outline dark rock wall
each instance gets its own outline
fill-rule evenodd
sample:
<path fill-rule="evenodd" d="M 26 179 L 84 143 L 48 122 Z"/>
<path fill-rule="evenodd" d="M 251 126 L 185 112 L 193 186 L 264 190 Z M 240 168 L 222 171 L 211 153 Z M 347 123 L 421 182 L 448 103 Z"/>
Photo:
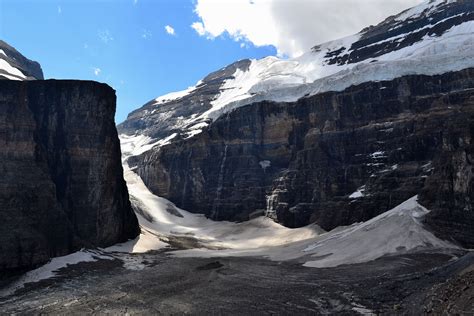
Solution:
<path fill-rule="evenodd" d="M 131 208 L 121 165 L 120 148 L 114 121 L 116 96 L 113 89 L 103 84 L 83 81 L 62 81 L 48 80 L 27 82 L 13 81 L 0 81 L 0 212 L 2 221 L 0 225 L 0 270 L 29 268 L 46 261 L 52 257 L 69 253 L 83 246 L 107 246 L 135 237 L 139 230 L 136 218 Z"/>
<path fill-rule="evenodd" d="M 427 180 L 421 196 L 421 202 L 432 210 L 425 221 L 431 226 L 445 239 L 457 240 L 467 247 L 473 248 L 474 244 L 474 145 L 473 137 L 474 133 L 474 113 L 470 112 L 465 118 L 456 120 L 448 119 L 440 127 L 451 125 L 453 129 L 452 133 L 442 135 L 442 149 L 440 154 L 433 162 L 434 173 Z M 473 101 L 471 97 L 471 105 Z"/>
<path fill-rule="evenodd" d="M 302 99 L 295 103 L 280 103 L 262 102 L 240 108 L 220 118 L 200 135 L 153 150 L 131 160 L 146 184 L 155 193 L 169 199 L 182 208 L 220 220 L 245 220 L 254 215 L 265 213 L 289 227 L 296 227 L 315 222 L 327 229 L 369 219 L 420 193 L 423 204 L 436 207 L 429 222 L 439 228 L 453 226 L 467 230 L 456 239 L 463 241 L 474 234 L 472 223 L 472 142 L 474 69 L 435 76 L 408 76 L 386 82 L 373 82 L 351 87 L 342 92 L 330 92 Z M 349 198 L 359 188 L 365 195 L 359 198 Z M 446 181 L 445 186 L 439 186 L 440 181 Z"/>

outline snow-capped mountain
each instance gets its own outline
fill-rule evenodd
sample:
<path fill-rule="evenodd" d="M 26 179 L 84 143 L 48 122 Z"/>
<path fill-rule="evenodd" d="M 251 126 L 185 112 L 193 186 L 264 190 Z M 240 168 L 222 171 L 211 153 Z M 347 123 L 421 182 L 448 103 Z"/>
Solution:
<path fill-rule="evenodd" d="M 157 98 L 129 115 L 128 119 L 119 126 L 123 152 L 127 152 L 127 162 L 153 194 L 166 198 L 181 208 L 217 220 L 245 221 L 259 215 L 270 217 L 288 227 L 300 227 L 314 222 L 326 230 L 370 219 L 418 194 L 421 204 L 433 210 L 427 218 L 439 235 L 469 245 L 474 244 L 474 234 L 468 228 L 474 221 L 474 217 L 465 213 L 472 208 L 472 162 L 465 156 L 472 152 L 472 101 L 474 54 L 474 1 L 460 1 L 436 0 L 423 3 L 349 37 L 315 46 L 302 56 L 291 59 L 268 58 L 240 61 L 213 73 L 188 89 Z"/>
<path fill-rule="evenodd" d="M 25 57 L 14 48 L 5 42 L 0 39 L 0 79 L 17 80 L 26 80 L 43 79 L 43 73 L 40 64 L 34 61 L 30 60 Z"/>
<path fill-rule="evenodd" d="M 263 100 L 289 102 L 295 101 L 300 98 L 328 91 L 341 91 L 350 86 L 369 81 L 389 80 L 406 75 L 421 74 L 432 75 L 474 67 L 474 2 L 466 0 L 431 0 L 389 18 L 376 26 L 371 26 L 352 36 L 318 45 L 300 57 L 289 59 L 282 59 L 272 56 L 257 60 L 242 60 L 213 73 L 186 90 L 161 96 L 149 102 L 139 109 L 129 114 L 127 120 L 119 125 L 119 131 L 124 134 L 131 135 L 139 134 L 147 137 L 147 142 L 152 143 L 154 139 L 174 139 L 187 138 L 199 133 L 212 121 L 224 113 L 241 106 Z"/>

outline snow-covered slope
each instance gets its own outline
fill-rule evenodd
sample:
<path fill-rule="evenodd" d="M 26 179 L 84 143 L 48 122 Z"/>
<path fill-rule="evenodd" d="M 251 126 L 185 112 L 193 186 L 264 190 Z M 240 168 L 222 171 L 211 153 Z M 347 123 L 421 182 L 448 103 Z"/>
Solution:
<path fill-rule="evenodd" d="M 314 267 L 328 267 L 343 264 L 367 262 L 383 256 L 419 250 L 442 249 L 457 248 L 450 243 L 439 239 L 423 227 L 421 220 L 429 211 L 417 202 L 417 195 L 391 210 L 361 224 L 356 224 L 344 229 L 328 233 L 320 240 L 308 246 L 304 251 L 311 254 L 312 261 L 305 262 L 305 266 Z"/>
<path fill-rule="evenodd" d="M 29 60 L 20 53 L 14 48 L 3 41 L 0 40 L 0 79 L 17 80 L 24 80 L 43 79 L 43 74 L 40 66 L 37 62 Z"/>
<path fill-rule="evenodd" d="M 131 146 L 129 137 L 121 138 L 125 176 L 131 200 L 138 217 L 142 232 L 137 239 L 108 248 L 108 252 L 144 252 L 160 249 L 175 244 L 188 249 L 173 252 L 176 256 L 191 257 L 249 256 L 264 256 L 276 261 L 296 259 L 309 267 L 325 267 L 366 262 L 388 255 L 395 255 L 419 251 L 426 252 L 447 252 L 458 249 L 458 247 L 435 236 L 424 227 L 422 220 L 429 211 L 418 203 L 418 197 L 415 196 L 394 208 L 368 221 L 334 229 L 327 233 L 315 224 L 300 228 L 292 229 L 280 225 L 267 217 L 261 217 L 245 222 L 238 223 L 221 221 L 213 221 L 200 214 L 193 214 L 178 208 L 171 202 L 150 192 L 138 175 L 128 167 L 127 159 L 146 149 L 149 145 L 142 145 L 144 138 L 140 138 L 136 146 Z"/>
<path fill-rule="evenodd" d="M 432 75 L 474 67 L 474 2 L 461 0 L 431 0 L 388 19 L 376 26 L 367 28 L 355 35 L 316 46 L 304 55 L 291 59 L 281 59 L 271 56 L 258 60 L 240 61 L 210 75 L 213 80 L 204 79 L 186 90 L 157 98 L 131 114 L 125 122 L 119 126 L 119 132 L 130 135 L 139 134 L 150 136 L 150 143 L 176 133 L 175 140 L 191 137 L 197 134 L 211 122 L 221 115 L 238 107 L 263 100 L 288 102 L 295 101 L 303 97 L 329 91 L 340 91 L 352 85 L 370 81 L 390 80 L 400 76 L 418 74 Z"/>
<path fill-rule="evenodd" d="M 255 250 L 264 247 L 272 247 L 313 238 L 325 231 L 314 225 L 297 229 L 290 229 L 283 226 L 266 217 L 262 217 L 241 223 L 213 221 L 200 214 L 193 214 L 178 208 L 174 204 L 167 200 L 151 193 L 137 174 L 128 168 L 127 159 L 133 155 L 146 149 L 148 145 L 140 146 L 131 146 L 130 139 L 121 137 L 122 150 L 125 179 L 127 183 L 129 194 L 137 215 L 142 232 L 140 236 L 135 240 L 106 249 L 110 251 L 141 252 L 160 249 L 169 245 L 165 242 L 189 244 L 196 248 L 213 249 Z"/>
<path fill-rule="evenodd" d="M 419 204 L 415 196 L 391 210 L 380 215 L 366 222 L 354 224 L 346 228 L 342 227 L 321 235 L 310 238 L 275 246 L 263 247 L 256 249 L 223 249 L 219 250 L 205 249 L 195 249 L 176 251 L 175 255 L 183 257 L 245 256 L 264 256 L 276 261 L 295 259 L 305 264 L 304 266 L 317 268 L 332 267 L 344 264 L 351 264 L 367 262 L 389 255 L 398 255 L 417 252 L 444 252 L 448 253 L 459 248 L 451 243 L 441 240 L 425 229 L 421 221 L 429 211 Z"/>

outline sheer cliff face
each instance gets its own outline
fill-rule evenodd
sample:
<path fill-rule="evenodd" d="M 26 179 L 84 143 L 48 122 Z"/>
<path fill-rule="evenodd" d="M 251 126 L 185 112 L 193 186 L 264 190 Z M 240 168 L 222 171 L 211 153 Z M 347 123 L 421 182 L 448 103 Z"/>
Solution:
<path fill-rule="evenodd" d="M 0 227 L 0 270 L 28 268 L 44 262 L 53 256 L 64 255 L 83 246 L 106 246 L 135 237 L 139 230 L 136 218 L 131 208 L 122 169 L 119 143 L 114 122 L 115 106 L 115 92 L 109 87 L 100 83 L 81 81 L 5 81 L 0 81 L 0 168 L 0 212 L 2 220 Z"/>
<path fill-rule="evenodd" d="M 468 69 L 437 76 L 410 76 L 383 82 L 372 82 L 351 87 L 341 92 L 330 92 L 301 99 L 293 103 L 260 102 L 240 108 L 219 118 L 202 134 L 152 150 L 140 156 L 131 158 L 128 162 L 138 166 L 138 172 L 152 192 L 169 199 L 186 210 L 201 213 L 218 220 L 245 220 L 256 214 L 265 214 L 275 218 L 286 226 L 295 227 L 315 222 L 327 229 L 368 219 L 397 205 L 419 193 L 424 204 L 434 210 L 427 219 L 437 233 L 446 235 L 467 245 L 474 245 L 474 234 L 472 156 L 472 139 L 474 115 L 474 69 Z"/>

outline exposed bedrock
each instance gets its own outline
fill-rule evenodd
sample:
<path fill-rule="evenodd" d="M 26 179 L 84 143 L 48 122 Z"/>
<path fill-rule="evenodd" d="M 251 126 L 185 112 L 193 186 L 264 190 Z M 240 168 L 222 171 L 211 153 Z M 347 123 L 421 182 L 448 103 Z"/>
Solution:
<path fill-rule="evenodd" d="M 0 272 L 27 269 L 44 262 L 55 256 L 64 255 L 84 246 L 107 246 L 135 237 L 139 231 L 137 220 L 131 208 L 121 165 L 120 148 L 114 121 L 116 99 L 114 90 L 106 85 L 87 81 L 6 81 L 0 81 L 0 213 L 1 217 L 0 232 Z"/>
<path fill-rule="evenodd" d="M 299 227 L 315 221 L 325 230 L 369 219 L 419 193 L 423 204 L 434 210 L 426 220 L 437 233 L 456 240 L 466 245 L 474 246 L 473 179 L 472 175 L 474 116 L 474 68 L 435 76 L 414 75 L 383 82 L 370 82 L 351 87 L 341 92 L 330 92 L 304 98 L 294 103 L 259 102 L 237 109 L 221 117 L 202 133 L 189 139 L 178 141 L 129 160 L 136 168 L 146 184 L 154 193 L 169 199 L 182 208 L 219 220 L 244 220 L 263 213 L 290 227 Z"/>

